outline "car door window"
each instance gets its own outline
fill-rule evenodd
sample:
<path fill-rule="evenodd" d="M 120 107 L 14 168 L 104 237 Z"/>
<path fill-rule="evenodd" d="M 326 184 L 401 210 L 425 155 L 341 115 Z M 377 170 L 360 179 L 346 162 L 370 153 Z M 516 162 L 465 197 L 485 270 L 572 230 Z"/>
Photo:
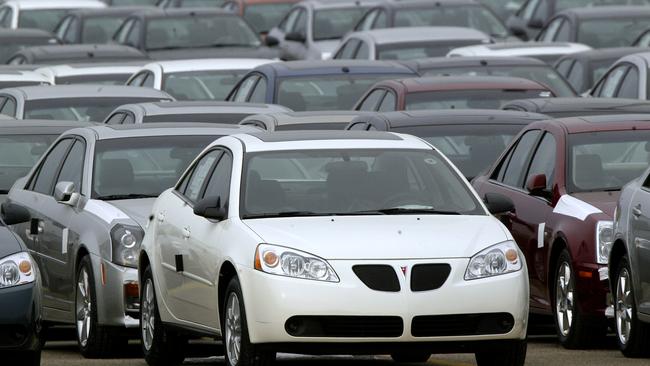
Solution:
<path fill-rule="evenodd" d="M 267 83 L 265 78 L 264 77 L 260 77 L 254 89 L 251 94 L 250 99 L 249 97 L 249 102 L 254 103 L 265 103 L 266 101 L 266 95 Z"/>
<path fill-rule="evenodd" d="M 359 24 L 356 28 L 355 26 L 355 31 L 370 30 L 377 16 L 379 11 L 378 9 L 374 9 L 366 14 L 359 23 Z"/>
<path fill-rule="evenodd" d="M 145 75 L 144 80 L 143 80 L 141 85 L 142 87 L 146 87 L 153 88 L 154 86 L 154 77 L 153 73 L 149 72 L 148 71 Z"/>
<path fill-rule="evenodd" d="M 610 72 L 608 74 L 600 91 L 599 96 L 602 97 L 613 97 L 616 91 L 621 80 L 627 71 L 628 65 L 622 65 L 615 68 Z"/>
<path fill-rule="evenodd" d="M 396 109 L 396 97 L 394 93 L 389 91 L 388 91 L 384 97 L 379 107 L 378 111 L 380 112 L 384 112 L 395 111 Z"/>
<path fill-rule="evenodd" d="M 634 46 L 639 47 L 649 47 L 650 45 L 650 32 L 646 32 L 641 36 L 640 36 L 634 45 Z"/>
<path fill-rule="evenodd" d="M 117 31 L 114 37 L 114 38 L 116 42 L 121 44 L 125 44 L 130 30 L 133 25 L 135 21 L 134 19 L 130 19 L 125 21 Z"/>
<path fill-rule="evenodd" d="M 574 61 L 573 59 L 565 59 L 558 63 L 555 68 L 562 75 L 566 77 L 569 75 L 569 72 Z"/>
<path fill-rule="evenodd" d="M 36 192 L 48 195 L 52 194 L 55 178 L 61 164 L 73 141 L 72 139 L 63 139 L 53 148 L 42 163 L 30 189 Z"/>
<path fill-rule="evenodd" d="M 84 159 L 85 149 L 85 144 L 79 140 L 76 140 L 69 152 L 64 163 L 63 164 L 56 183 L 63 182 L 72 182 L 75 186 L 76 192 L 81 192 L 82 186 L 82 179 Z"/>
<path fill-rule="evenodd" d="M 60 39 L 64 39 L 63 38 L 67 30 L 73 16 L 67 16 L 61 21 L 55 30 L 55 36 Z"/>
<path fill-rule="evenodd" d="M 230 188 L 230 183 L 232 168 L 232 157 L 228 152 L 224 152 L 214 169 L 208 182 L 203 196 L 204 198 L 213 197 L 222 197 L 222 207 L 226 207 L 228 201 Z"/>
<path fill-rule="evenodd" d="M 0 114 L 6 115 L 9 116 L 15 116 L 16 112 L 16 104 L 15 100 L 11 97 L 6 97 L 6 101 L 0 110 Z"/>
<path fill-rule="evenodd" d="M 553 39 L 554 41 L 559 42 L 567 42 L 571 41 L 571 32 L 570 23 L 568 20 L 564 19 L 556 33 L 555 37 Z"/>
<path fill-rule="evenodd" d="M 527 163 L 534 145 L 540 133 L 540 130 L 532 130 L 525 133 L 518 142 L 510 158 L 503 177 L 503 183 L 513 187 L 522 187 L 522 182 L 523 170 Z"/>
<path fill-rule="evenodd" d="M 361 42 L 358 49 L 356 54 L 355 59 L 361 59 L 359 60 L 369 59 L 370 57 L 370 50 L 368 44 L 365 42 Z"/>
<path fill-rule="evenodd" d="M 576 61 L 573 65 L 567 78 L 569 82 L 578 93 L 589 87 L 584 85 L 584 68 L 581 62 Z"/>
<path fill-rule="evenodd" d="M 300 13 L 301 9 L 295 9 L 289 13 L 280 25 L 280 29 L 285 33 L 289 33 L 292 28 L 293 30 L 293 28 Z"/>
<path fill-rule="evenodd" d="M 147 72 L 141 72 L 139 73 L 129 81 L 128 85 L 133 86 L 142 86 L 142 85 L 144 81 L 147 76 Z"/>
<path fill-rule="evenodd" d="M 547 0 L 540 0 L 538 3 L 537 7 L 535 8 L 531 18 L 527 19 L 530 20 L 541 21 L 543 24 L 549 17 L 549 5 Z"/>
<path fill-rule="evenodd" d="M 360 40 L 355 38 L 350 38 L 345 44 L 338 54 L 335 58 L 340 59 L 353 59 L 356 53 L 356 51 L 359 45 Z"/>
<path fill-rule="evenodd" d="M 114 114 L 110 116 L 110 117 L 106 122 L 106 124 L 114 125 L 117 124 L 121 124 L 122 121 L 125 115 L 126 114 L 120 113 L 114 113 Z"/>
<path fill-rule="evenodd" d="M 361 104 L 358 109 L 362 111 L 375 111 L 378 103 L 380 102 L 386 92 L 384 89 L 376 89 L 367 96 Z"/>
<path fill-rule="evenodd" d="M 179 188 L 179 192 L 192 202 L 197 202 L 200 196 L 201 191 L 210 172 L 215 162 L 218 159 L 222 152 L 218 150 L 213 150 L 202 157 L 195 165 L 188 179 L 186 179 L 187 183 L 183 182 Z"/>
<path fill-rule="evenodd" d="M 306 39 L 307 33 L 307 13 L 305 10 L 301 10 L 293 28 L 292 28 L 291 32 L 299 34 L 305 37 Z"/>
<path fill-rule="evenodd" d="M 540 2 L 540 0 L 529 0 L 521 9 L 519 14 L 523 19 L 527 21 L 531 20 L 536 9 Z"/>
<path fill-rule="evenodd" d="M 233 98 L 233 101 L 238 102 L 243 102 L 247 101 L 248 96 L 251 90 L 255 85 L 259 77 L 258 75 L 252 75 L 242 81 L 240 85 Z"/>
<path fill-rule="evenodd" d="M 625 76 L 620 85 L 618 92 L 616 93 L 616 97 L 621 98 L 626 98 L 637 99 L 639 95 L 639 89 L 638 84 L 639 74 L 637 68 L 634 66 L 630 66 Z"/>
<path fill-rule="evenodd" d="M 140 21 L 134 21 L 133 25 L 126 38 L 125 43 L 125 44 L 136 48 L 140 46 L 141 32 Z"/>
<path fill-rule="evenodd" d="M 12 24 L 13 10 L 9 7 L 3 7 L 0 11 L 0 26 L 4 28 L 11 28 Z"/>
<path fill-rule="evenodd" d="M 77 29 L 79 25 L 79 20 L 75 17 L 71 17 L 67 28 L 63 37 L 62 38 L 64 42 L 64 43 L 68 43 L 72 44 L 77 42 Z"/>
<path fill-rule="evenodd" d="M 564 20 L 563 18 L 556 18 L 548 24 L 546 28 L 543 31 L 539 38 L 540 41 L 546 42 L 550 42 L 554 40 L 556 35 L 558 32 Z"/>
<path fill-rule="evenodd" d="M 557 147 L 556 141 L 553 134 L 546 132 L 536 151 L 531 163 L 525 182 L 526 184 L 534 175 L 545 174 L 547 184 L 546 188 L 549 192 L 552 188 L 552 184 L 554 177 L 554 171 L 556 159 Z"/>
<path fill-rule="evenodd" d="M 120 123 L 125 124 L 134 124 L 135 122 L 135 118 L 131 113 L 127 113 L 125 116 L 124 120 Z"/>
<path fill-rule="evenodd" d="M 372 29 L 381 29 L 386 28 L 388 27 L 387 16 L 386 12 L 384 10 L 380 10 L 380 11 L 373 25 L 372 24 Z"/>

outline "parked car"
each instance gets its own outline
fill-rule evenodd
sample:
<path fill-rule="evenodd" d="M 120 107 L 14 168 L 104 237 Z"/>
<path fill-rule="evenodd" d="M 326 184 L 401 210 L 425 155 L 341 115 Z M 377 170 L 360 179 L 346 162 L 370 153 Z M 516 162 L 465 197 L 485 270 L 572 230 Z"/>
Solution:
<path fill-rule="evenodd" d="M 293 6 L 289 12 L 280 23 L 269 31 L 266 42 L 270 46 L 279 46 L 281 60 L 314 60 L 329 59 L 343 36 L 351 30 L 366 10 L 377 1 L 373 0 L 360 0 L 352 2 L 345 0 L 305 0 Z"/>
<path fill-rule="evenodd" d="M 322 112 L 282 112 L 258 114 L 245 117 L 239 124 L 258 128 L 267 131 L 319 130 L 343 130 L 352 121 L 362 113 L 353 111 L 326 111 Z"/>
<path fill-rule="evenodd" d="M 385 80 L 377 83 L 368 89 L 358 100 L 353 108 L 354 110 L 388 112 L 394 111 L 432 109 L 500 109 L 503 103 L 515 99 L 542 97 L 554 97 L 553 92 L 547 87 L 535 81 L 520 78 L 487 76 L 443 76 L 437 77 Z"/>
<path fill-rule="evenodd" d="M 449 26 L 473 28 L 498 40 L 508 40 L 509 33 L 504 23 L 492 12 L 490 8 L 474 0 L 441 0 L 433 2 L 428 0 L 412 0 L 396 1 L 384 1 L 369 9 L 354 27 L 354 31 L 361 31 L 384 28 L 436 26 Z"/>
<path fill-rule="evenodd" d="M 649 98 L 648 89 L 648 70 L 650 67 L 650 52 L 644 52 L 625 56 L 615 62 L 603 76 L 598 80 L 590 91 L 590 95 L 594 97 L 613 97 L 620 98 L 641 99 L 645 100 Z"/>
<path fill-rule="evenodd" d="M 57 39 L 50 32 L 38 29 L 22 28 L 24 29 L 4 29 L 0 28 L 0 64 L 5 64 L 13 54 L 25 47 L 44 45 L 55 45 L 59 43 Z"/>
<path fill-rule="evenodd" d="M 54 33 L 61 42 L 65 44 L 101 44 L 110 43 L 114 34 L 126 18 L 140 8 L 130 7 L 114 7 L 103 9 L 89 9 L 73 11 L 68 14 L 59 22 L 54 31 Z"/>
<path fill-rule="evenodd" d="M 126 81 L 126 85 L 151 87 L 158 90 L 162 90 L 168 93 L 178 100 L 224 100 L 236 83 L 249 71 L 258 66 L 271 62 L 265 59 L 200 59 L 194 60 L 158 61 L 147 64 L 133 73 L 131 77 Z"/>
<path fill-rule="evenodd" d="M 647 345 L 650 340 L 650 325 L 647 318 L 649 297 L 648 288 L 650 281 L 648 277 L 648 269 L 647 246 L 642 244 L 649 240 L 647 228 L 650 215 L 648 211 L 648 190 L 650 186 L 647 169 L 643 174 L 623 187 L 616 208 L 613 227 L 613 244 L 609 257 L 610 291 L 613 298 L 614 308 L 616 337 L 619 348 L 626 357 L 647 357 L 648 353 Z"/>
<path fill-rule="evenodd" d="M 576 91 L 581 94 L 586 93 L 592 88 L 596 81 L 600 79 L 613 63 L 622 57 L 632 54 L 642 52 L 648 50 L 642 50 L 636 47 L 618 47 L 610 48 L 598 49 L 576 53 L 564 56 L 559 59 L 554 66 L 571 84 Z"/>
<path fill-rule="evenodd" d="M 0 349 L 3 355 L 3 362 L 17 365 L 34 366 L 41 366 L 40 324 L 42 316 L 42 293 L 40 272 L 36 262 L 23 242 L 11 231 L 10 226 L 31 220 L 27 210 L 9 205 L 3 205 L 0 216 L 0 268 L 2 272 L 2 279 L 0 283 L 0 305 L 3 310 L 0 316 L 0 336 L 3 341 Z"/>
<path fill-rule="evenodd" d="M 195 122 L 229 124 L 237 124 L 246 116 L 263 113 L 289 112 L 287 108 L 277 105 L 207 101 L 195 102 L 181 101 L 183 102 L 156 102 L 121 105 L 107 115 L 103 123 L 110 124 L 134 124 L 162 122 Z"/>
<path fill-rule="evenodd" d="M 554 64 L 557 59 L 565 55 L 585 51 L 593 49 L 586 45 L 573 43 L 555 42 L 526 42 L 524 43 L 504 43 L 484 45 L 478 45 L 461 47 L 453 50 L 447 55 L 448 57 L 467 56 L 487 57 L 490 56 L 494 57 L 501 56 L 530 57 L 542 60 L 550 65 Z"/>
<path fill-rule="evenodd" d="M 0 90 L 0 113 L 20 119 L 66 120 L 77 121 L 90 121 L 99 122 L 103 120 L 108 113 L 120 105 L 130 103 L 174 100 L 166 93 L 148 88 L 137 88 L 133 87 L 85 84 L 81 85 L 32 86 L 4 89 Z"/>
<path fill-rule="evenodd" d="M 28 64 L 49 65 L 78 63 L 111 62 L 126 62 L 149 59 L 147 55 L 134 48 L 126 46 L 111 44 L 112 45 L 67 45 L 45 46 L 34 46 L 25 48 L 17 52 L 8 59 L 7 64 L 14 65 Z"/>
<path fill-rule="evenodd" d="M 221 7 L 225 4 L 226 0 L 158 0 L 156 5 L 161 8 L 196 8 Z"/>
<path fill-rule="evenodd" d="M 33 71 L 28 71 L 0 70 L 0 89 L 18 87 L 24 86 L 47 85 L 52 85 L 48 78 L 40 73 Z"/>
<path fill-rule="evenodd" d="M 155 6 L 158 1 L 159 0 L 102 0 L 100 1 L 104 1 L 107 5 L 112 6 Z"/>
<path fill-rule="evenodd" d="M 338 47 L 333 53 L 333 59 L 400 60 L 409 60 L 440 56 L 444 56 L 453 49 L 464 46 L 470 45 L 490 43 L 492 39 L 487 35 L 471 28 L 455 27 L 413 27 L 411 28 L 389 28 L 355 32 L 346 36 Z"/>
<path fill-rule="evenodd" d="M 555 118 L 585 116 L 615 114 L 639 114 L 650 113 L 650 102 L 642 101 L 633 99 L 615 98 L 536 98 L 507 101 L 501 109 L 508 110 L 543 114 Z"/>
<path fill-rule="evenodd" d="M 227 10 L 234 12 L 242 17 L 260 34 L 265 35 L 275 26 L 279 24 L 295 3 L 301 0 L 227 0 L 222 7 Z"/>
<path fill-rule="evenodd" d="M 259 365 L 272 365 L 277 352 L 299 353 L 356 352 L 390 354 L 398 362 L 425 362 L 436 347 L 445 351 L 475 352 L 478 365 L 523 365 L 525 359 L 528 285 L 526 269 L 511 235 L 487 210 L 464 179 L 439 152 L 420 139 L 406 135 L 343 131 L 249 133 L 220 139 L 203 151 L 174 188 L 163 192 L 153 205 L 153 220 L 147 228 L 139 256 L 142 343 L 146 361 L 152 366 L 161 359 L 174 364 L 183 360 L 181 328 L 223 339 L 226 366 L 242 365 L 245 360 L 254 360 Z M 508 202 L 497 196 L 490 205 L 493 213 L 507 209 Z M 495 270 L 485 264 L 485 257 L 494 255 L 502 265 Z M 434 245 L 440 241 L 453 241 L 455 245 Z M 463 338 L 462 346 L 451 341 Z M 505 205 L 496 210 L 495 201 Z"/>
<path fill-rule="evenodd" d="M 351 122 L 346 129 L 353 131 L 388 131 L 397 133 L 413 135 L 423 139 L 431 144 L 449 159 L 469 181 L 490 167 L 516 135 L 527 125 L 535 121 L 549 119 L 544 115 L 532 113 L 476 109 L 472 110 L 435 110 L 407 111 L 367 114 L 360 115 Z"/>
<path fill-rule="evenodd" d="M 18 28 L 36 28 L 52 32 L 61 19 L 69 12 L 78 9 L 94 9 L 107 7 L 103 2 L 95 0 L 32 0 L 26 1 L 14 0 L 3 1 L 0 5 L 0 27 L 13 29 Z"/>
<path fill-rule="evenodd" d="M 203 9 L 199 11 L 192 9 L 155 9 L 135 12 L 125 20 L 115 34 L 113 40 L 117 43 L 134 47 L 148 54 L 150 58 L 158 60 L 210 58 L 260 58 L 273 59 L 278 57 L 277 52 L 263 45 L 259 35 L 240 17 L 227 11 L 219 9 Z"/>
<path fill-rule="evenodd" d="M 639 176 L 648 165 L 650 157 L 645 148 L 650 137 L 650 118 L 646 115 L 611 115 L 605 116 L 573 117 L 535 122 L 526 127 L 487 173 L 474 179 L 473 184 L 479 195 L 500 194 L 507 196 L 514 202 L 514 214 L 501 217 L 523 252 L 529 269 L 531 296 L 530 301 L 531 313 L 553 314 L 560 343 L 569 348 L 584 347 L 602 341 L 607 333 L 606 311 L 609 297 L 607 262 L 612 240 L 612 218 L 621 187 L 629 181 Z"/>
<path fill-rule="evenodd" d="M 526 0 L 479 0 L 484 4 L 490 8 L 501 20 L 505 22 L 509 17 L 517 12 L 521 7 Z"/>
<path fill-rule="evenodd" d="M 480 57 L 469 56 L 465 57 L 442 57 L 414 60 L 403 63 L 417 71 L 420 76 L 428 76 L 459 75 L 482 76 L 505 76 L 518 77 L 533 80 L 542 83 L 552 89 L 556 96 L 565 97 L 571 97 L 577 95 L 565 78 L 558 73 L 553 67 L 540 60 L 528 57 Z"/>
<path fill-rule="evenodd" d="M 638 36 L 635 40 L 631 45 L 631 46 L 636 47 L 646 48 L 650 47 L 650 29 L 646 29 L 645 31 L 638 35 Z"/>
<path fill-rule="evenodd" d="M 141 69 L 147 61 L 132 61 L 130 62 L 96 63 L 82 64 L 65 64 L 39 67 L 33 71 L 44 76 L 48 82 L 55 85 L 74 84 L 98 84 L 121 85 L 135 72 Z"/>
<path fill-rule="evenodd" d="M 281 62 L 262 65 L 249 72 L 231 91 L 226 100 L 230 101 L 277 104 L 283 105 L 295 111 L 336 110 L 344 110 L 351 109 L 355 102 L 371 85 L 380 80 L 404 77 L 415 76 L 415 72 L 403 65 L 396 62 L 385 61 L 337 60 L 328 61 L 303 61 Z"/>
<path fill-rule="evenodd" d="M 549 42 L 578 42 L 594 48 L 623 47 L 630 46 L 640 33 L 645 30 L 650 19 L 650 6 L 599 6 L 586 8 L 574 8 L 563 11 L 553 17 L 541 31 L 537 38 L 538 41 Z"/>
<path fill-rule="evenodd" d="M 86 357 L 105 357 L 126 346 L 128 335 L 124 335 L 124 330 L 137 327 L 140 308 L 138 295 L 137 256 L 154 198 L 174 183 L 194 157 L 215 138 L 238 131 L 237 128 L 219 128 L 209 125 L 184 125 L 170 126 L 166 124 L 137 129 L 132 126 L 95 126 L 69 130 L 60 137 L 26 177 L 21 179 L 12 187 L 6 202 L 28 209 L 32 222 L 13 226 L 15 231 L 35 256 L 43 277 L 43 293 L 44 321 L 76 325 L 77 339 L 81 353 Z"/>

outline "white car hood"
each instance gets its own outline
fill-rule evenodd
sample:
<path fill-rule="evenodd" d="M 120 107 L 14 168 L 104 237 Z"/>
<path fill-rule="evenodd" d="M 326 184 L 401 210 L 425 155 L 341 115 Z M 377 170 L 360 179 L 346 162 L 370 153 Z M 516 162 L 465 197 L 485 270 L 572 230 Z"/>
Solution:
<path fill-rule="evenodd" d="M 485 248 L 512 238 L 493 216 L 393 215 L 386 216 L 351 216 L 250 219 L 242 221 L 261 237 L 261 242 L 295 248 L 329 260 L 344 259 L 414 259 L 437 258 L 468 258 Z"/>

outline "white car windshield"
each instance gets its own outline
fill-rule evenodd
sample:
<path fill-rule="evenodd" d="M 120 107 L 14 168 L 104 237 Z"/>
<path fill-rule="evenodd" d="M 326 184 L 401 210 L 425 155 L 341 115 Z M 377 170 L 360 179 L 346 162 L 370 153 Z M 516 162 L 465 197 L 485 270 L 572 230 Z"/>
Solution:
<path fill-rule="evenodd" d="M 310 150 L 252 153 L 246 159 L 240 210 L 242 218 L 256 218 L 294 216 L 420 214 L 449 214 L 480 215 L 486 213 L 467 187 L 462 177 L 455 173 L 443 158 L 435 150 L 369 149 L 339 149 L 335 150 Z"/>

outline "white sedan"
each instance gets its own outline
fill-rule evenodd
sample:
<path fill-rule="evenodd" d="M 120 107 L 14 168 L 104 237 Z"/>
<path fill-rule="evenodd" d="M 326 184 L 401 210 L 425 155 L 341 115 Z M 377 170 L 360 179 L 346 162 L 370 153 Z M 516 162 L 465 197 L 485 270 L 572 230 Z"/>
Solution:
<path fill-rule="evenodd" d="M 188 334 L 222 337 L 228 366 L 267 365 L 274 362 L 276 352 L 299 353 L 388 354 L 399 362 L 425 362 L 433 352 L 473 352 L 479 365 L 523 365 L 525 361 L 529 287 L 525 260 L 507 229 L 491 213 L 504 213 L 513 206 L 507 198 L 493 194 L 485 205 L 453 165 L 432 146 L 415 137 L 389 133 L 350 131 L 301 131 L 234 135 L 217 140 L 198 156 L 175 187 L 166 191 L 156 200 L 140 253 L 139 272 L 141 287 L 141 331 L 145 358 L 150 365 L 181 363 Z"/>

